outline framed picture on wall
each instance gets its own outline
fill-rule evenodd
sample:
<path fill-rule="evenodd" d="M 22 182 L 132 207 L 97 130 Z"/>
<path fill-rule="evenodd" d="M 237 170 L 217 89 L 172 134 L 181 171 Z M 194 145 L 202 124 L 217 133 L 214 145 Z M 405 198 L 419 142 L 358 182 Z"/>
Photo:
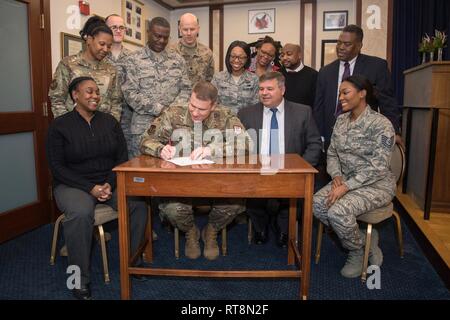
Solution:
<path fill-rule="evenodd" d="M 272 9 L 268 9 L 250 10 L 248 12 L 248 34 L 269 33 L 275 33 L 275 8 L 270 8 Z"/>
<path fill-rule="evenodd" d="M 326 31 L 341 30 L 347 25 L 348 17 L 348 11 L 324 11 L 323 14 L 323 31 Z"/>
<path fill-rule="evenodd" d="M 122 0 L 122 18 L 124 19 L 126 30 L 125 34 L 124 41 L 137 45 L 142 46 L 144 45 L 145 35 L 143 26 L 145 25 L 144 21 L 143 12 L 143 8 L 144 4 L 137 0 Z"/>
<path fill-rule="evenodd" d="M 80 36 L 70 34 L 62 32 L 61 33 L 61 58 L 63 58 L 67 56 L 76 54 L 84 48 L 85 44 L 85 43 Z"/>
<path fill-rule="evenodd" d="M 321 49 L 321 67 L 322 67 L 332 62 L 337 59 L 336 52 L 336 48 L 337 40 L 322 40 Z"/>

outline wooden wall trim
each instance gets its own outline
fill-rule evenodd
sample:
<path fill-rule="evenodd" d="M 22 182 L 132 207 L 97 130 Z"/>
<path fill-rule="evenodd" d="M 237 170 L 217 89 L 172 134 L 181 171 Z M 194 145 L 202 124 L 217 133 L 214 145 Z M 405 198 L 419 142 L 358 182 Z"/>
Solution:
<path fill-rule="evenodd" d="M 315 0 L 311 0 L 312 6 L 312 37 L 311 56 L 312 54 L 311 61 L 311 66 L 316 66 L 316 61 L 317 33 L 317 1 Z"/>
<path fill-rule="evenodd" d="M 223 45 L 224 39 L 224 6 L 222 5 L 216 5 L 212 6 L 209 6 L 209 46 L 212 51 L 213 49 L 213 11 L 219 10 L 220 14 L 219 29 L 219 66 L 220 70 L 223 70 L 224 48 L 224 43 Z"/>
<path fill-rule="evenodd" d="M 305 1 L 303 0 L 301 0 L 300 7 L 300 26 L 299 33 L 300 37 L 299 38 L 299 42 L 301 49 L 301 54 L 303 61 L 304 59 L 304 54 L 305 38 L 305 34 L 304 36 L 305 30 Z"/>
<path fill-rule="evenodd" d="M 356 25 L 361 27 L 362 19 L 362 0 L 356 0 Z"/>
<path fill-rule="evenodd" d="M 388 65 L 388 67 L 391 71 L 392 59 L 393 37 L 393 4 L 394 0 L 388 0 L 388 9 L 387 30 L 387 39 L 386 58 Z"/>

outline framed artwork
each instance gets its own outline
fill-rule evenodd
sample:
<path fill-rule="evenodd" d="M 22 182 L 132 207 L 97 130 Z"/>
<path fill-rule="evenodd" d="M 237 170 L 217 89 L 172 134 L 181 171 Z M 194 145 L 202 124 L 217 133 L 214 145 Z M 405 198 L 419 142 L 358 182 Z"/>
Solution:
<path fill-rule="evenodd" d="M 144 4 L 139 1 L 135 0 L 122 0 L 122 16 L 124 20 L 126 28 L 125 36 L 124 41 L 137 45 L 142 46 L 144 45 L 145 36 L 143 27 L 145 23 L 143 15 L 143 8 Z"/>
<path fill-rule="evenodd" d="M 251 34 L 266 33 L 264 34 L 271 33 L 275 33 L 275 8 L 270 8 L 272 9 L 268 9 L 250 10 L 248 12 L 248 33 Z"/>
<path fill-rule="evenodd" d="M 63 58 L 67 56 L 76 54 L 83 49 L 84 49 L 85 43 L 80 36 L 70 34 L 62 32 L 61 33 L 61 58 Z"/>
<path fill-rule="evenodd" d="M 348 11 L 324 11 L 323 14 L 323 31 L 326 31 L 341 30 L 347 25 L 348 17 Z"/>
<path fill-rule="evenodd" d="M 337 59 L 336 52 L 336 48 L 337 40 L 322 40 L 321 49 L 321 67 L 322 67 L 332 62 Z"/>

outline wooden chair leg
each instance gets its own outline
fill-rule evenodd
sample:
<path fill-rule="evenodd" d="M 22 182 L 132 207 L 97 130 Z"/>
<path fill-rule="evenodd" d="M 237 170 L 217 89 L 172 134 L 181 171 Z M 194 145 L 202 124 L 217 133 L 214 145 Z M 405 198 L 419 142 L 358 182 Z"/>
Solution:
<path fill-rule="evenodd" d="M 319 222 L 317 237 L 316 245 L 315 264 L 318 264 L 319 262 L 320 257 L 321 253 L 321 248 L 323 232 L 324 227 L 322 222 L 319 219 L 318 224 Z"/>
<path fill-rule="evenodd" d="M 174 227 L 174 248 L 175 258 L 178 259 L 179 259 L 179 229 L 176 227 Z"/>
<path fill-rule="evenodd" d="M 367 226 L 366 239 L 365 247 L 364 252 L 363 263 L 361 279 L 364 283 L 366 281 L 367 275 L 368 259 L 370 248 L 371 239 L 372 231 L 372 224 L 369 223 Z"/>
<path fill-rule="evenodd" d="M 401 223 L 400 217 L 398 213 L 394 211 L 392 211 L 395 222 L 397 231 L 397 235 L 399 247 L 400 257 L 402 258 L 404 257 L 403 238 Z"/>
<path fill-rule="evenodd" d="M 222 236 L 222 255 L 225 256 L 227 255 L 227 229 L 225 226 L 222 230 L 221 234 Z"/>
<path fill-rule="evenodd" d="M 55 261 L 56 253 L 56 248 L 58 237 L 60 225 L 62 221 L 63 218 L 65 217 L 64 214 L 61 214 L 57 219 L 55 223 L 53 234 L 51 251 L 50 264 L 50 265 L 54 265 Z"/>
<path fill-rule="evenodd" d="M 107 253 L 106 248 L 106 244 L 104 231 L 102 225 L 97 226 L 100 239 L 101 251 L 102 258 L 103 262 L 104 275 L 104 279 L 105 283 L 109 283 L 110 281 L 108 263 Z"/>

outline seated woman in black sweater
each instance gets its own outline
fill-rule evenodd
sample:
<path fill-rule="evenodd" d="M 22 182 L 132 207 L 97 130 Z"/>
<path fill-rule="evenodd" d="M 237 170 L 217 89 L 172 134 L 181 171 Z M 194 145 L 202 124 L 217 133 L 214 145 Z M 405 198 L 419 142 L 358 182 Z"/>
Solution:
<path fill-rule="evenodd" d="M 47 139 L 47 155 L 50 169 L 53 176 L 55 200 L 59 209 L 66 215 L 63 222 L 65 239 L 68 252 L 68 265 L 76 265 L 80 267 L 81 273 L 81 289 L 73 289 L 74 296 L 79 299 L 90 299 L 90 263 L 91 247 L 94 224 L 94 213 L 96 204 L 103 203 L 117 210 L 116 183 L 116 177 L 112 169 L 127 160 L 127 147 L 121 127 L 115 118 L 109 114 L 97 111 L 100 99 L 99 88 L 92 77 L 77 77 L 69 84 L 69 93 L 75 104 L 74 110 L 55 119 L 50 126 Z M 134 253 L 143 239 L 147 218 L 146 203 L 138 198 L 128 198 L 128 204 L 130 215 L 131 252 Z"/>

